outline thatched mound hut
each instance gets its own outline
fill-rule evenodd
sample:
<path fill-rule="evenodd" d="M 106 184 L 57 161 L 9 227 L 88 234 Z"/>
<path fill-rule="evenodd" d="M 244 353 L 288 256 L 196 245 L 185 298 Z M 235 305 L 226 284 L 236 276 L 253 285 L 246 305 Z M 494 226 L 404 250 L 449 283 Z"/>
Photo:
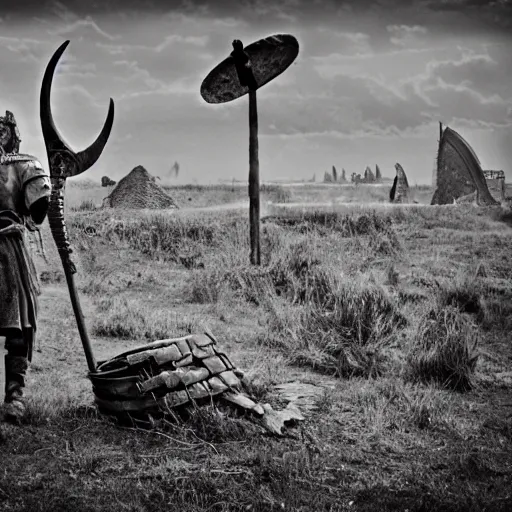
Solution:
<path fill-rule="evenodd" d="M 175 209 L 178 207 L 172 198 L 155 182 L 155 178 L 142 166 L 138 165 L 128 175 L 121 179 L 109 196 L 103 200 L 103 207 L 142 209 L 166 209 L 170 208 Z"/>

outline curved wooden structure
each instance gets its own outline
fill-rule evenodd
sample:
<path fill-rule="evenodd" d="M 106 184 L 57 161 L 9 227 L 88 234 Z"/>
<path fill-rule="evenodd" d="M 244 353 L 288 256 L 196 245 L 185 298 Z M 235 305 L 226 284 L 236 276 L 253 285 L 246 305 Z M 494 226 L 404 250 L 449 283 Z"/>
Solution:
<path fill-rule="evenodd" d="M 482 206 L 497 205 L 498 203 L 492 196 L 489 191 L 479 159 L 467 141 L 455 131 L 447 127 L 443 130 L 440 123 L 440 137 L 434 183 L 435 190 L 431 201 L 432 205 L 452 204 L 461 197 L 468 196 L 476 191 L 477 203 Z"/>
<path fill-rule="evenodd" d="M 264 414 L 263 407 L 240 393 L 242 389 L 241 374 L 234 366 L 225 353 L 218 350 L 215 339 L 207 334 L 202 334 L 173 339 L 161 340 L 138 347 L 99 364 L 96 372 L 90 375 L 95 396 L 95 401 L 100 411 L 112 415 L 121 415 L 127 413 L 137 415 L 158 414 L 191 402 L 196 402 L 219 395 L 225 400 L 252 412 L 259 416 Z"/>

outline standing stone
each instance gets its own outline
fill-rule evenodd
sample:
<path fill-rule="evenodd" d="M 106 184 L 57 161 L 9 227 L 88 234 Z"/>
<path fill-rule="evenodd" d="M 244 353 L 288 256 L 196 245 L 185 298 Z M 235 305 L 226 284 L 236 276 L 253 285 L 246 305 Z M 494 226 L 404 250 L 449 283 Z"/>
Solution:
<path fill-rule="evenodd" d="M 376 181 L 381 181 L 382 177 L 382 175 L 380 169 L 378 165 L 376 165 L 376 169 L 375 176 Z"/>
<path fill-rule="evenodd" d="M 395 167 L 396 171 L 396 175 L 394 179 L 393 185 L 390 192 L 390 201 L 393 203 L 409 203 L 409 186 L 408 182 L 407 177 L 404 170 L 400 164 L 396 162 Z"/>
<path fill-rule="evenodd" d="M 334 165 L 332 167 L 332 173 L 333 181 L 336 182 L 338 181 L 337 171 Z"/>
<path fill-rule="evenodd" d="M 364 173 L 364 182 L 367 183 L 371 183 L 375 181 L 375 177 L 369 166 L 367 166 Z"/>

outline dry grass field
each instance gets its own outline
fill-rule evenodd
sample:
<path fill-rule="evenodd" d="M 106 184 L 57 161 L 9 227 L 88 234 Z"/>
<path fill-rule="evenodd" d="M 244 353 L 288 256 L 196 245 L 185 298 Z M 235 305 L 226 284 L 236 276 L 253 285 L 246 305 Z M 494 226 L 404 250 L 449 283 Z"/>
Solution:
<path fill-rule="evenodd" d="M 44 512 L 85 511 L 314 511 L 503 512 L 512 510 L 512 215 L 501 208 L 477 208 L 469 205 L 429 207 L 429 187 L 412 188 L 417 205 L 387 205 L 388 187 L 321 186 L 262 187 L 262 267 L 249 265 L 247 188 L 186 186 L 167 189 L 182 209 L 175 211 L 127 211 L 98 209 L 108 190 L 90 182 L 70 182 L 67 191 L 67 221 L 78 269 L 77 282 L 96 358 L 102 360 L 145 342 L 210 329 L 236 366 L 244 371 L 253 397 L 278 409 L 288 403 L 283 384 L 294 382 L 316 392 L 312 403 L 302 409 L 307 419 L 279 438 L 263 433 L 253 423 L 210 406 L 196 410 L 182 423 L 163 419 L 147 430 L 120 425 L 96 412 L 86 364 L 61 266 L 46 222 L 42 230 L 47 261 L 36 255 L 43 288 L 38 339 L 28 383 L 28 415 L 23 426 L 0 426 L 0 510 Z"/>

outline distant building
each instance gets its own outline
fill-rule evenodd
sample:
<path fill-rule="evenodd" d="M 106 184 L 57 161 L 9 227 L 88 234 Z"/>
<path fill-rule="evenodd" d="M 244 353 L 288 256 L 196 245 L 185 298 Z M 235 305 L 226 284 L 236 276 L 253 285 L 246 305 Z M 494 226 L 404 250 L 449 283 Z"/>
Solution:
<path fill-rule="evenodd" d="M 489 191 L 495 200 L 502 202 L 505 198 L 505 175 L 503 170 L 483 170 L 483 172 Z"/>

